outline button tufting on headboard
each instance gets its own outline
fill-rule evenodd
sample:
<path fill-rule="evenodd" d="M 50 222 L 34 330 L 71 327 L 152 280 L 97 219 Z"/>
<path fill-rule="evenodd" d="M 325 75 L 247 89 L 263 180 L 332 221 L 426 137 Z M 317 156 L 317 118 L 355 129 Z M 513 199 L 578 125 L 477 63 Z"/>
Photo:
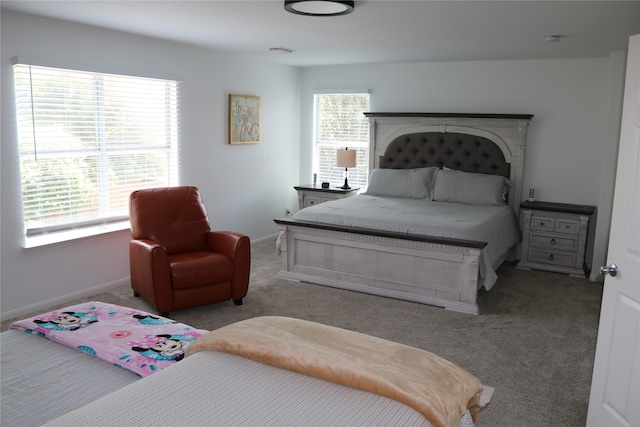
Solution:
<path fill-rule="evenodd" d="M 469 172 L 496 174 L 510 178 L 510 165 L 506 162 L 502 151 L 490 140 L 479 136 L 456 133 L 427 132 L 405 135 L 397 138 L 390 143 L 384 155 L 380 160 L 380 168 L 417 168 L 431 166 L 447 167 Z"/>

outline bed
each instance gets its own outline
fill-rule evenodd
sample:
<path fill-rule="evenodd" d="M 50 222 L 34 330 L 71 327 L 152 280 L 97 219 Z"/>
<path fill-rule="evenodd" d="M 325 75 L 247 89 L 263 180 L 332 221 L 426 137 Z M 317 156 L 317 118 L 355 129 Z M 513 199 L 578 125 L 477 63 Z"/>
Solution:
<path fill-rule="evenodd" d="M 82 329 L 86 334 L 100 322 L 87 323 L 81 328 L 56 329 L 52 335 L 41 329 L 8 330 L 2 333 L 2 426 L 143 425 L 362 425 L 473 426 L 479 407 L 486 403 L 486 390 L 477 379 L 462 369 L 428 352 L 358 333 L 302 320 L 275 316 L 265 316 L 246 320 L 200 335 L 185 347 L 186 358 L 179 358 L 165 368 L 143 373 L 144 377 L 87 353 L 51 340 L 53 335 L 71 335 Z M 86 306 L 100 304 L 113 311 L 134 311 L 123 307 L 91 302 L 74 307 L 73 313 L 87 313 Z M 125 340 L 133 339 L 125 333 L 128 327 L 118 326 L 109 333 Z M 200 331 L 154 315 L 154 321 L 171 322 L 172 327 L 187 328 L 194 334 Z M 147 322 L 149 336 L 156 336 L 156 325 Z M 105 329 L 91 335 L 99 342 Z"/>
<path fill-rule="evenodd" d="M 290 218 L 274 220 L 279 228 L 279 247 L 282 263 L 278 278 L 329 286 L 438 306 L 465 313 L 478 314 L 477 293 L 480 287 L 491 288 L 496 278 L 495 271 L 513 252 L 520 239 L 518 226 L 510 245 L 494 254 L 494 242 L 482 234 L 455 231 L 451 234 L 441 234 L 425 223 L 418 227 L 413 219 L 419 212 L 419 207 L 391 209 L 405 198 L 419 198 L 413 190 L 391 197 L 387 194 L 369 196 L 370 188 L 367 193 L 346 199 L 328 202 L 301 210 Z M 433 175 L 433 183 L 449 181 L 441 188 L 431 188 L 432 193 L 422 201 L 431 201 L 439 192 L 437 211 L 449 216 L 461 211 L 460 223 L 470 218 L 464 210 L 475 204 L 473 186 L 476 181 L 506 179 L 500 211 L 510 217 L 502 220 L 512 229 L 517 220 L 522 193 L 522 183 L 526 134 L 531 115 L 404 113 L 365 113 L 370 123 L 370 167 L 372 175 L 392 171 L 438 170 Z M 351 210 L 351 216 L 340 217 L 337 208 Z M 403 220 L 407 208 L 415 216 Z M 486 225 L 480 222 L 470 229 L 480 230 Z M 368 215 L 376 212 L 382 212 L 377 219 Z M 456 183 L 462 175 L 467 180 Z"/>

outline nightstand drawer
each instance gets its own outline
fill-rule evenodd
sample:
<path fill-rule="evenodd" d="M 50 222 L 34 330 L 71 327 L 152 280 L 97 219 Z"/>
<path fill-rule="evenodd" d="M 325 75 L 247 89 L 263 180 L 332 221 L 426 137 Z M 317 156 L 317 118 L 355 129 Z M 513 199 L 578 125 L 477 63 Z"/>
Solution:
<path fill-rule="evenodd" d="M 555 227 L 555 222 L 554 218 L 541 216 L 537 215 L 533 215 L 531 218 L 531 229 L 535 230 L 548 231 L 554 231 Z"/>
<path fill-rule="evenodd" d="M 529 239 L 529 245 L 532 247 L 542 248 L 554 251 L 560 250 L 565 251 L 576 252 L 578 249 L 579 241 L 578 236 L 569 236 L 558 234 L 547 234 L 543 233 L 531 232 Z"/>
<path fill-rule="evenodd" d="M 580 224 L 578 220 L 567 219 L 563 218 L 556 218 L 555 230 L 558 232 L 578 235 L 580 231 Z"/>
<path fill-rule="evenodd" d="M 304 199 L 304 206 L 302 207 L 307 207 L 322 203 L 327 201 L 331 199 L 321 197 L 305 196 Z"/>
<path fill-rule="evenodd" d="M 565 253 L 552 251 L 548 251 L 535 249 L 529 249 L 528 254 L 528 260 L 532 262 L 561 266 L 568 267 L 575 267 L 576 263 L 576 254 Z"/>
<path fill-rule="evenodd" d="M 531 222 L 531 230 L 551 231 L 562 232 L 560 233 L 576 234 L 576 235 L 580 233 L 580 225 L 579 220 L 563 218 L 555 218 L 537 215 L 532 215 Z"/>

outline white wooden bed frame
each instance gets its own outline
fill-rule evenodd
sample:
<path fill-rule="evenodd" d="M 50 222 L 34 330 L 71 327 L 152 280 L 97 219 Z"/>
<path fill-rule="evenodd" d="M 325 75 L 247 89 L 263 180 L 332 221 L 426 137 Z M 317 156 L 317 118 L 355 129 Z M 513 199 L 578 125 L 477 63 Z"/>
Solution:
<path fill-rule="evenodd" d="M 276 219 L 280 233 L 282 268 L 278 274 L 279 278 L 328 286 L 432 305 L 470 314 L 478 314 L 477 291 L 482 284 L 479 278 L 480 254 L 486 243 L 451 239 L 436 238 L 304 222 L 288 219 Z M 370 120 L 370 168 L 377 168 L 389 144 L 399 136 L 427 132 L 446 132 L 473 135 L 491 140 L 499 147 L 510 166 L 511 187 L 508 199 L 517 216 L 522 198 L 522 181 L 526 132 L 532 115 L 453 114 L 428 113 L 365 113 Z M 494 265 L 495 269 L 508 257 L 507 253 Z"/>

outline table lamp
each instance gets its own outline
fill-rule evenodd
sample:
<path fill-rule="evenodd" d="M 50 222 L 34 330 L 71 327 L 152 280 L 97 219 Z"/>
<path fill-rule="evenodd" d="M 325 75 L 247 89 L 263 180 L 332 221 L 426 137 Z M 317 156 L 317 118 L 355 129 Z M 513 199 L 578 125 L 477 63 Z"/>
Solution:
<path fill-rule="evenodd" d="M 352 168 L 356 166 L 356 150 L 350 150 L 347 148 L 343 149 L 337 149 L 337 166 L 342 168 L 343 166 L 345 169 L 345 178 L 344 185 L 339 188 L 347 190 L 351 188 L 348 183 L 348 168 Z"/>

